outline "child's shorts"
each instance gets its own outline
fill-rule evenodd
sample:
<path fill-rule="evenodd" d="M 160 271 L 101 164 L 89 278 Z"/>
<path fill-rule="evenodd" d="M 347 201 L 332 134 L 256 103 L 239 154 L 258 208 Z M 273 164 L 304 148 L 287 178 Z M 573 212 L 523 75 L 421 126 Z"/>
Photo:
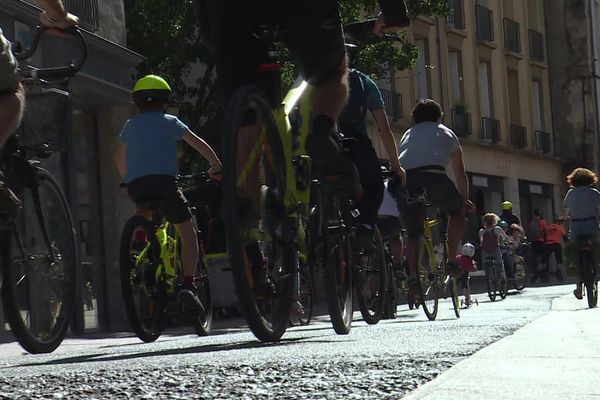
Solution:
<path fill-rule="evenodd" d="M 138 206 L 148 201 L 163 201 L 165 204 L 165 215 L 168 220 L 175 224 L 183 223 L 191 218 L 191 212 L 187 200 L 177 185 L 175 177 L 168 175 L 149 175 L 135 179 L 127 184 L 127 189 L 130 197 Z"/>

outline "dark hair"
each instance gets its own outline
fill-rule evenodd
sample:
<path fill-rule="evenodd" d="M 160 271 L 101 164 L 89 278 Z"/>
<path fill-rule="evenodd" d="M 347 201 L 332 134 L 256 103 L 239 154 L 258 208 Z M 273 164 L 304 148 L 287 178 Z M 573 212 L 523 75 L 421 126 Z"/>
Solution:
<path fill-rule="evenodd" d="M 535 208 L 534 211 L 534 215 L 537 216 L 541 216 L 539 217 L 543 216 L 543 212 L 542 209 L 538 208 Z"/>
<path fill-rule="evenodd" d="M 427 121 L 432 122 L 437 122 L 441 118 L 443 114 L 440 105 L 432 99 L 420 99 L 415 105 L 412 111 L 412 117 L 415 125 L 416 124 Z"/>
<path fill-rule="evenodd" d="M 588 169 L 584 168 L 576 168 L 567 176 L 566 180 L 570 187 L 575 187 L 586 186 L 590 186 L 597 183 L 598 179 L 597 175 L 592 171 Z"/>

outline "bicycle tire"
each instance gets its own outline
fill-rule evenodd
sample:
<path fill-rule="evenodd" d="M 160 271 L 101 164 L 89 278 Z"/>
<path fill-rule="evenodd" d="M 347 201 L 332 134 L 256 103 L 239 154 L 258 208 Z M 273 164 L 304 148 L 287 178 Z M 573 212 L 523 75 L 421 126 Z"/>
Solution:
<path fill-rule="evenodd" d="M 499 296 L 502 300 L 506 298 L 508 294 L 508 284 L 505 272 L 501 271 L 497 276 L 497 289 Z"/>
<path fill-rule="evenodd" d="M 460 311 L 459 288 L 459 278 L 455 278 L 451 277 L 448 284 L 449 285 L 451 298 L 452 300 L 453 308 L 456 318 L 460 318 Z"/>
<path fill-rule="evenodd" d="M 304 326 L 309 325 L 312 319 L 315 296 L 314 275 L 313 268 L 306 264 L 301 264 L 299 274 L 299 286 L 298 301 L 302 306 L 302 313 L 299 314 L 298 318 L 300 325 Z"/>
<path fill-rule="evenodd" d="M 490 301 L 494 302 L 496 298 L 496 292 L 495 263 L 486 263 L 484 269 L 486 280 L 486 284 L 488 295 Z"/>
<path fill-rule="evenodd" d="M 76 307 L 75 300 L 79 296 L 80 272 L 75 228 L 66 198 L 56 179 L 45 169 L 37 167 L 31 181 L 27 182 L 19 194 L 24 210 L 35 210 L 36 223 L 23 212 L 13 221 L 11 233 L 7 233 L 4 242 L 3 270 L 4 274 L 2 293 L 5 316 L 17 340 L 24 349 L 31 353 L 50 353 L 58 347 L 66 335 Z"/>
<path fill-rule="evenodd" d="M 286 162 L 282 143 L 269 101 L 260 89 L 250 84 L 236 90 L 228 104 L 223 151 L 224 172 L 222 185 L 224 209 L 228 211 L 225 215 L 226 236 L 233 274 L 240 305 L 252 332 L 261 342 L 279 341 L 288 326 L 291 304 L 297 277 L 297 255 L 293 244 L 274 239 L 269 217 L 278 204 L 283 209 L 283 196 L 285 192 Z M 253 118 L 254 131 L 247 127 L 247 118 Z M 252 237 L 253 233 L 259 234 L 260 238 Z M 249 130 L 241 134 L 242 127 Z M 280 216 L 276 222 L 286 218 Z M 263 262 L 260 258 L 264 259 L 264 265 L 256 265 Z"/>
<path fill-rule="evenodd" d="M 435 320 L 437 316 L 440 290 L 438 273 L 433 251 L 428 245 L 425 239 L 422 236 L 418 245 L 417 271 L 418 279 L 417 279 L 419 290 L 419 303 L 422 307 L 425 314 L 429 320 Z"/>
<path fill-rule="evenodd" d="M 353 253 L 356 276 L 355 274 L 354 278 L 357 301 L 362 316 L 367 324 L 377 324 L 381 319 L 383 315 L 387 294 L 386 286 L 388 283 L 388 272 L 383 249 L 383 242 L 379 228 L 375 225 L 373 235 L 374 239 L 375 249 L 369 252 L 357 248 Z M 360 258 L 358 262 L 355 259 Z M 377 286 L 371 286 L 372 283 Z"/>
<path fill-rule="evenodd" d="M 195 275 L 196 293 L 198 296 L 204 307 L 205 313 L 201 316 L 192 318 L 192 323 L 194 330 L 198 336 L 206 336 L 211 333 L 213 321 L 213 311 L 211 289 L 208 268 L 201 253 Z"/>
<path fill-rule="evenodd" d="M 142 216 L 136 215 L 128 219 L 122 231 L 119 256 L 120 266 L 121 290 L 127 316 L 134 333 L 144 342 L 153 342 L 159 337 L 162 331 L 161 325 L 165 299 L 165 287 L 161 287 L 161 283 L 157 280 L 156 273 L 157 268 L 160 263 L 160 245 L 155 235 L 153 225 Z"/>
<path fill-rule="evenodd" d="M 351 328 L 353 312 L 353 290 L 351 256 L 352 247 L 350 237 L 346 229 L 344 217 L 349 215 L 342 207 L 341 195 L 336 193 L 329 193 L 325 196 L 321 192 L 320 199 L 321 210 L 326 211 L 320 213 L 322 220 L 323 256 L 325 269 L 324 276 L 325 295 L 330 317 L 334 330 L 338 334 L 348 334 Z"/>

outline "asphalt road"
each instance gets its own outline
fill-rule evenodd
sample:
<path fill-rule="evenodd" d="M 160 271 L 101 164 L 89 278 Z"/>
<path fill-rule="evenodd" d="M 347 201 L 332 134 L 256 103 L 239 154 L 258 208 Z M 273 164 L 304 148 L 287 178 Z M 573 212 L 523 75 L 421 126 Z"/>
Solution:
<path fill-rule="evenodd" d="M 325 315 L 309 326 L 290 328 L 278 344 L 261 344 L 243 327 L 218 328 L 213 336 L 197 337 L 189 331 L 166 332 L 156 343 L 144 344 L 128 333 L 81 339 L 69 338 L 53 353 L 48 355 L 28 355 L 12 342 L 0 344 L 0 398 L 182 398 L 399 398 L 442 373 L 459 361 L 550 311 L 552 299 L 569 291 L 567 286 L 552 287 L 527 289 L 521 294 L 511 294 L 506 300 L 490 303 L 485 295 L 476 295 L 480 304 L 463 311 L 460 319 L 455 318 L 449 301 L 443 301 L 436 321 L 428 321 L 421 310 L 410 310 L 400 305 L 397 319 L 383 321 L 373 326 L 365 325 L 357 312 L 350 335 L 336 335 Z M 236 325 L 234 321 L 228 321 L 228 325 Z"/>

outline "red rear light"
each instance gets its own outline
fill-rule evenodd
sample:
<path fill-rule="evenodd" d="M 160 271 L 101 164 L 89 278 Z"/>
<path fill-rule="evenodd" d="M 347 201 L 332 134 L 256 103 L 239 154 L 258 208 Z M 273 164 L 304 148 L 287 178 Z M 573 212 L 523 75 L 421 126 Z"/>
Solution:
<path fill-rule="evenodd" d="M 259 66 L 259 70 L 262 71 L 277 71 L 281 69 L 281 65 L 278 63 L 265 63 L 267 64 L 262 64 Z"/>
<path fill-rule="evenodd" d="M 147 233 L 143 230 L 137 230 L 134 235 L 134 241 L 140 243 L 146 243 L 147 241 Z"/>

